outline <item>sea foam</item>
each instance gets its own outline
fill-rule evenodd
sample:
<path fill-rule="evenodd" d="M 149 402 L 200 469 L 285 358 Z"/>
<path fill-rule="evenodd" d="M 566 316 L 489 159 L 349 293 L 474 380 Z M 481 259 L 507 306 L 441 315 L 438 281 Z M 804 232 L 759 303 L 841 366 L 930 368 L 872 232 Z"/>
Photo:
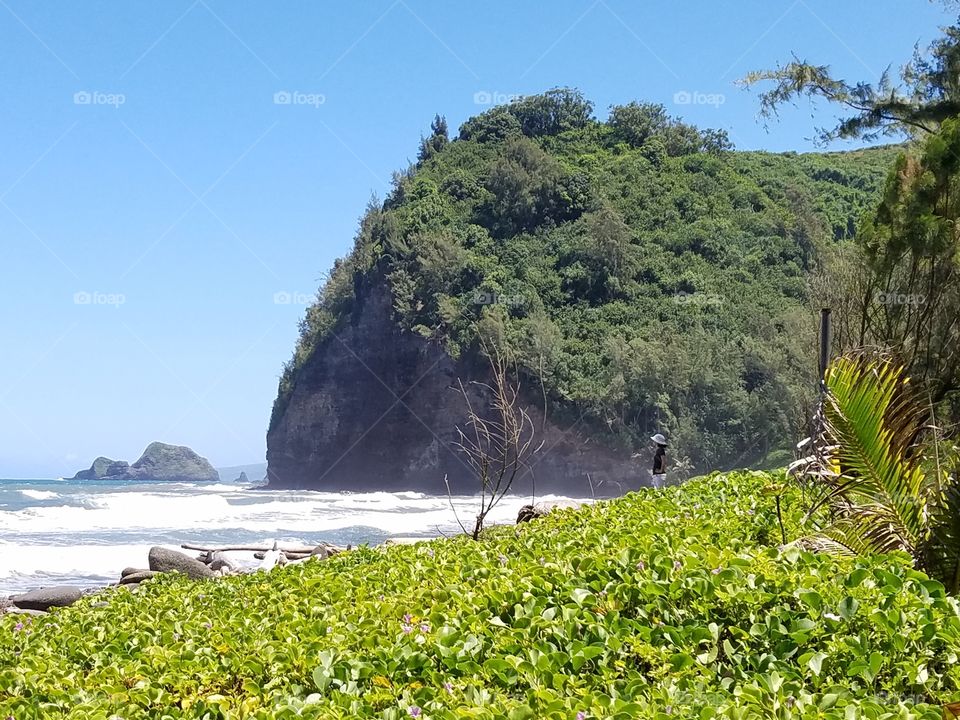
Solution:
<path fill-rule="evenodd" d="M 472 524 L 480 498 L 467 496 L 433 496 L 415 492 L 349 493 L 253 490 L 232 484 L 195 485 L 165 484 L 99 487 L 91 483 L 66 482 L 58 485 L 59 493 L 35 488 L 18 488 L 27 506 L 0 512 L 0 594 L 67 581 L 102 585 L 105 577 L 115 579 L 125 566 L 145 566 L 149 546 L 160 545 L 177 548 L 180 543 L 223 545 L 269 545 L 275 540 L 309 544 L 324 541 L 340 544 L 378 543 L 392 536 L 435 536 L 460 532 L 451 502 L 465 525 Z M 526 496 L 508 496 L 491 512 L 488 523 L 514 522 L 520 506 L 530 501 Z M 559 497 L 545 496 L 541 500 L 567 500 Z"/>

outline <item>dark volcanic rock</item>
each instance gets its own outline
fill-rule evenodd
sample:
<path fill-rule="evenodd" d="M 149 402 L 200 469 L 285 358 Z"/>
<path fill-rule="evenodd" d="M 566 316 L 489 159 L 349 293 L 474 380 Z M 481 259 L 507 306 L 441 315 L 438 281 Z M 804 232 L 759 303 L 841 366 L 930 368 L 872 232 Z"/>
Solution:
<path fill-rule="evenodd" d="M 108 468 L 115 464 L 116 461 L 101 456 L 96 459 L 88 470 L 78 472 L 73 479 L 101 479 L 106 477 Z"/>
<path fill-rule="evenodd" d="M 116 481 L 142 481 L 219 482 L 219 474 L 208 461 L 187 447 L 154 442 L 150 444 L 139 459 L 132 466 L 124 461 L 114 461 L 103 457 L 97 458 L 89 470 L 78 472 L 73 479 L 90 479 Z"/>
<path fill-rule="evenodd" d="M 546 516 L 556 509 L 569 508 L 575 508 L 580 507 L 578 503 L 567 501 L 560 501 L 556 502 L 540 502 L 533 505 L 530 504 L 522 506 L 518 513 L 517 524 Z"/>
<path fill-rule="evenodd" d="M 55 586 L 31 591 L 23 594 L 13 596 L 9 599 L 17 607 L 23 609 L 45 611 L 52 607 L 63 607 L 71 605 L 82 597 L 84 592 L 81 588 L 73 586 Z"/>
<path fill-rule="evenodd" d="M 122 475 L 129 472 L 130 466 L 128 462 L 124 461 L 114 461 L 107 467 L 104 477 L 114 477 Z"/>
<path fill-rule="evenodd" d="M 521 507 L 518 513 L 516 523 L 518 524 L 536 519 L 544 516 L 545 513 L 541 512 L 533 505 L 528 504 Z"/>
<path fill-rule="evenodd" d="M 183 553 L 156 546 L 151 548 L 148 555 L 149 561 L 149 570 L 156 572 L 179 572 L 195 579 L 205 579 L 214 577 L 213 571 L 201 562 Z"/>
<path fill-rule="evenodd" d="M 150 570 L 142 570 L 136 572 L 130 573 L 121 577 L 120 582 L 121 585 L 125 584 L 138 583 L 146 579 L 156 576 L 158 572 Z"/>
<path fill-rule="evenodd" d="M 348 318 L 337 327 L 335 334 L 322 341 L 301 369 L 287 402 L 278 408 L 267 436 L 268 487 L 285 489 L 418 491 L 445 494 L 444 477 L 448 476 L 453 493 L 474 494 L 478 486 L 461 453 L 455 450 L 456 426 L 465 427 L 466 413 L 464 401 L 456 388 L 458 379 L 488 381 L 485 368 L 471 367 L 466 360 L 454 361 L 440 346 L 399 327 L 393 317 L 391 296 L 383 280 L 376 288 L 356 287 L 357 299 Z M 627 453 L 605 448 L 554 422 L 542 423 L 542 402 L 531 396 L 527 405 L 539 434 L 535 443 L 544 447 L 531 461 L 532 471 L 517 479 L 513 489 L 519 493 L 530 493 L 534 477 L 536 492 L 552 492 L 578 496 L 617 495 L 639 485 L 637 468 Z M 478 394 L 478 407 L 487 405 Z"/>

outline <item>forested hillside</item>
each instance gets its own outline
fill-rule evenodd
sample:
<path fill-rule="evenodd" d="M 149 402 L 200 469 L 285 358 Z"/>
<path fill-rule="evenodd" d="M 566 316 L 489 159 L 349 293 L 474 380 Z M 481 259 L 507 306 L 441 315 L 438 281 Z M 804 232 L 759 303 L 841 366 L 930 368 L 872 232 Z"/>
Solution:
<path fill-rule="evenodd" d="M 809 154 L 734 151 L 724 132 L 697 129 L 667 115 L 662 106 L 635 103 L 612 108 L 606 121 L 595 120 L 593 105 L 574 90 L 556 90 L 493 109 L 467 121 L 452 139 L 443 118 L 437 117 L 414 165 L 395 177 L 393 190 L 383 203 L 372 203 L 361 222 L 353 253 L 336 264 L 303 322 L 301 339 L 283 374 L 271 424 L 274 432 L 310 356 L 350 313 L 359 287 L 389 286 L 397 325 L 441 345 L 453 357 L 476 355 L 481 333 L 514 358 L 533 400 L 547 396 L 548 417 L 562 425 L 575 424 L 603 444 L 625 451 L 636 450 L 653 431 L 664 431 L 671 439 L 675 455 L 699 468 L 720 468 L 777 461 L 797 439 L 815 382 L 815 320 L 807 301 L 807 278 L 819 248 L 853 235 L 858 218 L 876 203 L 878 191 L 899 150 L 894 146 L 847 153 Z"/>

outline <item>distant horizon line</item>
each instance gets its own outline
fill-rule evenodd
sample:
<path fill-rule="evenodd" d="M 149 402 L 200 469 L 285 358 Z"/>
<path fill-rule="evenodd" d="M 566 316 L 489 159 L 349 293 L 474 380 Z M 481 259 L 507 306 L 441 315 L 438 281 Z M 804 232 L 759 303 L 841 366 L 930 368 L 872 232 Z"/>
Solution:
<path fill-rule="evenodd" d="M 0 482 L 9 481 L 63 481 L 73 479 L 62 476 L 50 477 L 52 476 L 36 477 L 6 477 L 0 473 Z M 260 462 L 243 463 L 221 466 L 214 466 L 214 469 L 218 472 L 251 467 L 262 466 L 266 467 L 268 464 L 265 460 Z"/>

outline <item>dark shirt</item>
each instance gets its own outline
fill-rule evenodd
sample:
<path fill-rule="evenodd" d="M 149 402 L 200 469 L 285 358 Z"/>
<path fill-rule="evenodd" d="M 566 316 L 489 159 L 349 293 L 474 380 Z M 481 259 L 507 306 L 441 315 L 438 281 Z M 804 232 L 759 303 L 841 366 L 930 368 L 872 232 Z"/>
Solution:
<path fill-rule="evenodd" d="M 653 469 L 653 474 L 661 474 L 665 473 L 666 460 L 665 455 L 665 448 L 661 446 L 657 448 L 654 458 Z"/>

